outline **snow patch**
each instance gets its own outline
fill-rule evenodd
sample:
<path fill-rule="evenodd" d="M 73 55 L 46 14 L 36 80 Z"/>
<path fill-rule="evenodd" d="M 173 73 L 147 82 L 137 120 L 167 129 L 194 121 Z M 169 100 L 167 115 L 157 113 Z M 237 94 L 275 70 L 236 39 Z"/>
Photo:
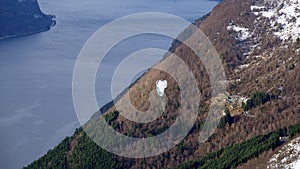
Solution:
<path fill-rule="evenodd" d="M 237 38 L 238 40 L 243 41 L 249 38 L 250 37 L 250 33 L 248 28 L 246 28 L 234 25 L 229 25 L 227 28 L 228 31 L 232 30 L 238 33 Z"/>
<path fill-rule="evenodd" d="M 262 55 L 258 55 L 253 57 L 257 59 L 261 59 L 265 60 L 265 57 L 261 56 Z"/>
<path fill-rule="evenodd" d="M 264 6 L 251 6 L 251 11 L 253 11 L 254 15 L 258 16 L 257 20 L 262 18 L 260 17 L 266 18 L 268 19 L 270 23 L 273 28 L 273 34 L 278 37 L 282 40 L 285 41 L 291 39 L 294 41 L 298 39 L 300 36 L 300 0 L 279 0 L 273 1 L 269 0 L 265 0 L 265 4 L 269 7 L 268 8 Z"/>
<path fill-rule="evenodd" d="M 290 164 L 289 167 L 286 168 L 293 169 L 299 169 L 300 167 L 300 159 Z"/>
<path fill-rule="evenodd" d="M 251 6 L 251 11 L 256 10 L 256 9 L 260 10 L 265 8 L 265 6 Z"/>
<path fill-rule="evenodd" d="M 289 143 L 282 147 L 277 153 L 273 155 L 271 159 L 269 160 L 267 168 L 269 169 L 276 168 L 296 169 L 299 169 L 300 167 L 300 137 L 297 138 L 293 140 Z"/>
<path fill-rule="evenodd" d="M 275 15 L 276 14 L 272 11 L 269 11 L 265 12 L 261 12 L 262 16 L 270 19 L 271 17 Z"/>
<path fill-rule="evenodd" d="M 239 68 L 242 69 L 247 68 L 251 65 L 249 64 L 243 64 L 245 65 L 240 65 Z"/>

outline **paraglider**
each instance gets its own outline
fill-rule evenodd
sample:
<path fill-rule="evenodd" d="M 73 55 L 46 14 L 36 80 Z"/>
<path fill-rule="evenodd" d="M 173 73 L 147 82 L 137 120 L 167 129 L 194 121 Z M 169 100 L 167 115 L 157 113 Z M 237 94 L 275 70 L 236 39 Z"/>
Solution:
<path fill-rule="evenodd" d="M 164 91 L 167 87 L 167 81 L 165 80 L 157 80 L 156 82 L 156 86 L 157 94 L 162 97 L 163 97 L 164 93 Z"/>
<path fill-rule="evenodd" d="M 165 108 L 166 106 L 167 99 L 164 93 L 164 92 L 167 87 L 167 81 L 165 80 L 157 80 L 156 83 L 156 88 L 157 94 L 159 97 L 163 97 L 162 100 L 162 109 L 163 111 L 162 118 L 163 120 L 166 116 Z"/>

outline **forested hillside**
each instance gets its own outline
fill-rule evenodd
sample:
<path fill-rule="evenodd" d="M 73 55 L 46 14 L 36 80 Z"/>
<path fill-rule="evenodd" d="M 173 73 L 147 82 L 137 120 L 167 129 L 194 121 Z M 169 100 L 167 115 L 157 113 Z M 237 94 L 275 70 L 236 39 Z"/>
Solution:
<path fill-rule="evenodd" d="M 209 78 L 205 66 L 187 46 L 175 41 L 171 50 L 189 66 L 197 81 L 201 96 L 200 110 L 196 122 L 186 138 L 174 148 L 157 156 L 143 159 L 134 159 L 122 157 L 113 154 L 105 155 L 104 151 L 99 149 L 85 158 L 77 158 L 77 154 L 67 153 L 58 163 L 64 160 L 68 168 L 83 164 L 83 159 L 100 155 L 102 159 L 107 158 L 113 160 L 106 167 L 117 165 L 122 168 L 171 168 L 175 167 L 184 168 L 230 168 L 237 167 L 248 161 L 276 148 L 286 142 L 279 142 L 279 137 L 289 135 L 291 139 L 299 133 L 300 111 L 300 78 L 299 74 L 300 70 L 300 34 L 285 29 L 294 29 L 293 25 L 297 27 L 297 19 L 300 15 L 300 11 L 296 9 L 300 4 L 293 0 L 277 0 L 273 1 L 265 0 L 224 0 L 214 8 L 210 14 L 194 23 L 206 34 L 220 55 L 227 77 L 226 105 L 226 109 L 217 130 L 205 143 L 199 144 L 199 135 L 209 111 L 209 106 L 212 102 Z M 125 135 L 137 137 L 149 137 L 157 135 L 165 131 L 175 120 L 178 114 L 178 109 L 180 101 L 179 95 L 181 91 L 173 78 L 166 73 L 155 69 L 150 69 L 128 90 L 132 103 L 140 110 L 145 110 L 149 105 L 149 91 L 154 90 L 155 79 L 167 79 L 168 87 L 165 92 L 169 100 L 166 110 L 167 118 L 159 118 L 150 123 L 142 124 L 130 121 L 123 117 L 113 105 L 109 104 L 103 109 L 108 123 L 116 130 Z M 54 158 L 50 152 L 33 163 L 29 168 L 41 168 L 54 167 L 54 160 L 42 160 Z M 74 143 L 86 136 L 81 129 L 81 134 L 76 134 L 69 139 L 70 149 L 75 149 L 81 146 Z M 294 7 L 293 17 L 286 13 L 289 6 Z M 88 150 L 81 148 L 81 153 L 85 154 Z M 95 121 L 100 114 L 96 114 Z M 85 147 L 90 147 L 93 143 L 91 143 Z M 92 165 L 97 163 L 92 160 Z M 290 33 L 289 36 L 282 36 Z M 288 22 L 279 22 L 284 20 Z"/>

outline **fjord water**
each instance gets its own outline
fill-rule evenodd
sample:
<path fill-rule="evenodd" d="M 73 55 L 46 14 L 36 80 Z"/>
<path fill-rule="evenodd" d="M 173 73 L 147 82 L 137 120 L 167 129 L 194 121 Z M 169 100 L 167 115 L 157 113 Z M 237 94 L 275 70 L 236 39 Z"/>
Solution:
<path fill-rule="evenodd" d="M 125 15 L 140 12 L 165 12 L 179 16 L 192 22 L 209 12 L 219 2 L 206 0 L 108 0 L 66 0 L 62 1 L 54 0 L 39 0 L 40 6 L 45 13 L 56 15 L 57 25 L 49 31 L 33 35 L 0 41 L 0 105 L 1 109 L 0 116 L 0 166 L 5 169 L 20 168 L 36 159 L 60 142 L 63 138 L 72 134 L 80 125 L 73 107 L 72 96 L 72 75 L 77 56 L 85 42 L 97 29 L 111 21 Z M 96 83 L 97 99 L 100 106 L 110 101 L 110 77 L 114 69 L 126 55 L 143 48 L 154 47 L 168 49 L 173 39 L 154 35 L 144 35 L 129 39 L 116 46 L 105 58 L 102 69 L 98 70 Z M 149 59 L 156 62 L 160 61 L 162 55 Z"/>

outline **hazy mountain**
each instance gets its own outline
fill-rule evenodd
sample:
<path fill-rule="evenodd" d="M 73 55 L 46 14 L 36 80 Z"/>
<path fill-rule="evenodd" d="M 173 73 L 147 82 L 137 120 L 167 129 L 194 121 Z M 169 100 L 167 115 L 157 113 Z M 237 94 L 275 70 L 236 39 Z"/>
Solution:
<path fill-rule="evenodd" d="M 174 42 L 171 51 L 177 54 L 190 68 L 198 82 L 202 101 L 199 114 L 195 124 L 185 139 L 174 148 L 158 156 L 144 159 L 130 159 L 107 153 L 90 140 L 82 129 L 77 130 L 73 136 L 67 138 L 60 144 L 44 156 L 31 164 L 28 168 L 168 168 L 172 167 L 185 168 L 231 168 L 240 167 L 256 158 L 271 157 L 275 150 L 286 144 L 288 140 L 300 134 L 300 78 L 299 74 L 300 50 L 300 36 L 298 27 L 300 23 L 300 3 L 296 0 L 224 0 L 214 8 L 211 13 L 195 23 L 209 38 L 217 50 L 223 62 L 227 77 L 228 91 L 225 111 L 218 128 L 210 138 L 203 144 L 198 143 L 199 133 L 208 114 L 208 108 L 211 103 L 211 92 L 208 75 L 204 65 L 188 47 L 178 42 Z M 144 124 L 135 123 L 127 120 L 119 114 L 115 108 L 110 104 L 103 108 L 106 120 L 116 130 L 126 135 L 138 137 L 148 137 L 159 134 L 164 131 L 173 123 L 177 116 L 180 99 L 176 96 L 180 93 L 174 80 L 167 74 L 158 70 L 151 69 L 146 73 L 128 90 L 133 104 L 141 110 L 145 110 L 149 105 L 149 91 L 153 90 L 157 79 L 168 79 L 168 87 L 165 92 L 168 96 L 167 117 L 163 119 L 160 118 L 150 123 Z"/>
<path fill-rule="evenodd" d="M 5 38 L 26 35 L 43 31 L 49 30 L 51 26 L 55 25 L 54 16 L 52 15 L 47 15 L 42 12 L 38 4 L 37 0 L 1 0 L 0 3 L 0 39 Z"/>

